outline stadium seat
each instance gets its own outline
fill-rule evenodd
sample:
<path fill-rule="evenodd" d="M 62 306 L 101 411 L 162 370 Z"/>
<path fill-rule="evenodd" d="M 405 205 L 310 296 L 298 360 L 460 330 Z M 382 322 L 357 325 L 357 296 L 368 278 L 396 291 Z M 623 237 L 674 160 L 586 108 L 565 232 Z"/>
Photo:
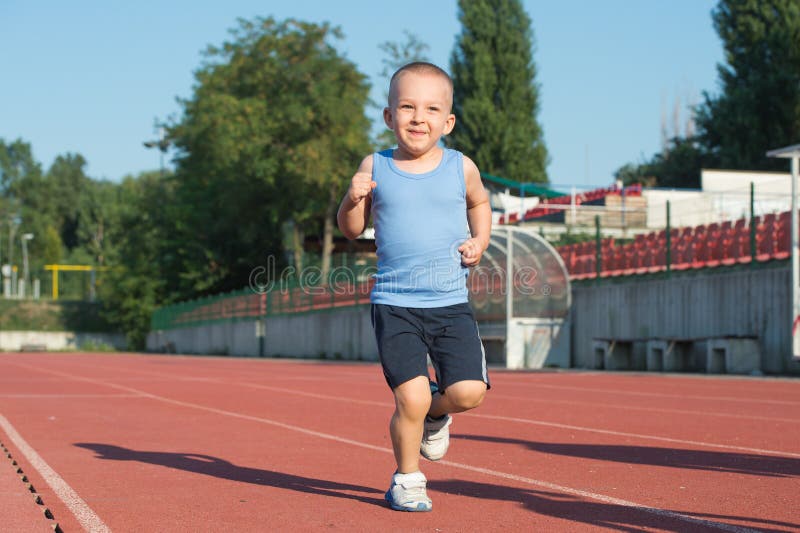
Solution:
<path fill-rule="evenodd" d="M 691 258 L 690 256 L 691 244 L 687 243 L 682 243 L 673 250 L 672 255 L 672 262 L 671 267 L 672 269 L 681 270 L 687 269 L 691 267 Z"/>
<path fill-rule="evenodd" d="M 791 239 L 789 224 L 787 224 L 778 228 L 776 232 L 776 242 L 773 254 L 773 258 L 780 259 L 784 259 L 790 257 Z"/>
<path fill-rule="evenodd" d="M 658 271 L 666 269 L 666 246 L 662 246 L 654 250 L 652 258 L 651 271 Z"/>

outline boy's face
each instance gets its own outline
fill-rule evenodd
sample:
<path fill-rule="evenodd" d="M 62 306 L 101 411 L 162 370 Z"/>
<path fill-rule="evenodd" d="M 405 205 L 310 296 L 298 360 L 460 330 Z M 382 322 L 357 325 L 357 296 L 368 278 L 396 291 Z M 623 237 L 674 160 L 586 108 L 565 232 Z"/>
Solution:
<path fill-rule="evenodd" d="M 435 148 L 440 138 L 452 131 L 455 123 L 455 116 L 451 114 L 452 94 L 452 87 L 445 78 L 434 73 L 420 73 L 405 71 L 399 74 L 390 88 L 390 106 L 384 109 L 384 119 L 387 126 L 395 132 L 399 149 L 407 155 L 417 158 L 425 155 Z"/>

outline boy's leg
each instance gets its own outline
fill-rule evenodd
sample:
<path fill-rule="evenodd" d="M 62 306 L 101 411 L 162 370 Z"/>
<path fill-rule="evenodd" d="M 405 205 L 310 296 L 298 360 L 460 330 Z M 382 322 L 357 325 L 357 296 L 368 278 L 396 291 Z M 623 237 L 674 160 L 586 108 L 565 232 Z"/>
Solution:
<path fill-rule="evenodd" d="M 426 492 L 426 478 L 419 468 L 419 448 L 423 430 L 423 422 L 430 405 L 430 391 L 427 377 L 419 376 L 400 385 L 394 389 L 396 408 L 390 423 L 390 431 L 394 453 L 397 465 L 397 472 L 393 475 L 391 484 L 385 498 L 393 509 L 403 511 L 431 511 L 432 503 Z"/>
<path fill-rule="evenodd" d="M 425 421 L 420 451 L 427 459 L 435 461 L 445 456 L 449 446 L 449 429 L 452 419 L 448 414 L 461 412 L 474 408 L 481 404 L 489 386 L 489 382 L 484 351 L 475 320 L 469 305 L 465 303 L 439 308 L 432 310 L 427 323 L 429 335 L 433 338 L 431 353 L 431 359 L 436 370 L 438 390 L 433 395 L 430 409 Z"/>
<path fill-rule="evenodd" d="M 420 446 L 420 453 L 426 458 L 432 461 L 440 460 L 447 453 L 449 446 L 449 427 L 453 420 L 449 413 L 462 412 L 477 407 L 483 400 L 488 386 L 483 381 L 471 380 L 463 380 L 450 385 L 441 395 L 438 391 L 433 394 L 432 404 L 424 423 L 423 437 Z"/>
<path fill-rule="evenodd" d="M 454 383 L 447 387 L 443 393 L 439 392 L 434 394 L 431 403 L 428 415 L 433 418 L 439 418 L 447 414 L 463 412 L 479 406 L 482 402 L 486 394 L 487 386 L 485 382 L 477 380 L 464 380 Z"/>
<path fill-rule="evenodd" d="M 431 399 L 428 377 L 419 376 L 400 385 L 394 389 L 396 408 L 390 423 L 390 431 L 394 453 L 399 473 L 411 473 L 419 470 L 419 450 L 423 432 L 423 422 L 430 409 Z"/>
<path fill-rule="evenodd" d="M 397 468 L 385 497 L 393 509 L 403 511 L 431 511 L 432 503 L 426 492 L 426 478 L 419 470 L 419 444 L 422 437 L 423 423 L 431 401 L 431 396 L 427 374 L 427 358 L 428 348 L 421 334 L 422 328 L 418 315 L 411 309 L 373 304 L 372 317 L 382 368 L 387 382 L 393 391 L 396 407 L 390 423 L 390 431 Z"/>

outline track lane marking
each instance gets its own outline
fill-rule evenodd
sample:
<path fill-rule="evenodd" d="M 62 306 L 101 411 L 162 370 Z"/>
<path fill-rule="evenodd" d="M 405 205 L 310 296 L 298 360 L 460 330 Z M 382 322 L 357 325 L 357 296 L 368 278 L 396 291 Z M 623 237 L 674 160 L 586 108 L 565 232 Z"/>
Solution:
<path fill-rule="evenodd" d="M 50 399 L 55 398 L 61 399 L 82 398 L 132 398 L 141 397 L 141 394 L 34 394 L 10 393 L 6 394 L 0 393 L 0 398 L 20 399 L 37 398 L 46 398 Z"/>
<path fill-rule="evenodd" d="M 41 476 L 59 498 L 67 507 L 86 531 L 93 533 L 105 533 L 111 531 L 102 520 L 64 479 L 60 477 L 58 473 L 49 466 L 33 447 L 32 448 L 4 416 L 0 413 L 0 426 L 26 459 Z"/>
<path fill-rule="evenodd" d="M 764 455 L 793 458 L 800 458 L 800 453 L 787 452 L 767 449 L 714 443 L 684 439 L 679 439 L 654 435 L 649 435 L 558 423 L 525 418 L 467 412 L 462 414 L 468 416 L 550 427 L 567 430 L 587 432 L 647 440 L 694 446 L 733 450 Z M 315 393 L 293 389 L 243 382 L 221 380 L 220 378 L 190 377 L 181 376 L 175 379 L 184 380 L 199 381 L 224 385 L 236 385 L 327 400 L 335 400 L 366 405 L 393 407 L 393 403 L 353 399 Z M 137 373 L 150 374 L 166 378 L 170 375 L 150 371 L 136 370 Z M 64 374 L 68 376 L 104 384 L 108 382 Z M 119 384 L 119 387 L 127 388 Z"/>
<path fill-rule="evenodd" d="M 589 432 L 634 438 L 645 440 L 652 440 L 696 446 L 738 450 L 773 456 L 796 458 L 800 458 L 800 453 L 796 453 L 756 448 L 713 443 L 649 435 L 639 434 L 579 426 L 523 418 L 467 412 L 458 414 L 459 415 L 544 426 L 577 431 Z M 287 393 L 327 400 L 335 400 L 368 405 L 377 405 L 389 407 L 393 407 L 392 403 L 345 398 L 271 386 L 231 382 L 220 382 L 220 384 L 247 386 L 262 389 L 273 390 L 277 392 Z"/>
<path fill-rule="evenodd" d="M 529 401 L 547 403 L 608 408 L 639 411 L 671 413 L 689 416 L 711 416 L 747 420 L 770 421 L 790 423 L 800 423 L 800 418 L 794 419 L 764 416 L 750 415 L 704 411 L 660 408 L 656 407 L 646 407 L 594 402 L 585 402 L 569 400 L 557 400 L 542 398 L 533 398 L 525 396 L 519 396 L 505 395 L 501 393 L 493 393 L 492 398 L 508 399 L 516 401 Z"/>
<path fill-rule="evenodd" d="M 800 406 L 800 401 L 780 400 L 773 400 L 743 397 L 717 396 L 689 395 L 679 395 L 659 393 L 632 391 L 626 391 L 620 390 L 561 385 L 556 385 L 537 383 L 534 385 L 513 382 L 509 385 L 516 386 L 538 387 L 542 388 L 566 390 L 584 391 L 635 396 L 642 396 L 677 399 L 691 399 L 753 403 L 762 403 L 778 405 L 785 405 Z"/>
<path fill-rule="evenodd" d="M 605 403 L 601 403 L 600 406 L 616 409 L 671 413 L 692 416 L 711 416 L 747 420 L 770 421 L 786 423 L 800 423 L 800 418 L 795 419 L 775 417 L 691 410 L 671 409 L 652 407 L 633 406 Z M 224 381 L 219 378 L 211 378 L 203 376 L 175 376 L 158 372 L 137 369 L 132 371 L 140 374 L 158 377 L 160 381 L 168 381 L 172 380 L 196 382 L 206 382 L 224 384 L 239 384 L 254 387 L 269 387 L 269 386 L 244 382 Z M 597 402 L 582 402 L 571 400 L 541 399 L 524 396 L 506 395 L 494 392 L 492 398 L 542 402 L 570 405 L 583 405 L 598 406 Z M 293 376 L 270 378 L 283 381 L 334 381 L 341 382 L 342 380 L 326 376 L 312 377 Z M 95 369 L 102 368 L 109 370 L 113 368 L 78 363 L 78 365 Z M 143 381 L 143 379 L 135 379 L 125 378 L 124 381 Z M 289 388 L 280 390 L 290 392 Z M 383 385 L 381 382 L 373 385 Z M 513 385 L 523 385 L 518 382 Z M 674 395 L 665 395 L 669 397 L 674 397 Z M 230 379 L 243 379 L 238 377 Z M 640 393 L 649 395 L 652 393 Z M 358 382 L 363 384 L 362 379 Z M 579 390 L 589 390 L 583 388 Z"/>
<path fill-rule="evenodd" d="M 727 523 L 711 521 L 688 514 L 647 506 L 630 501 L 534 479 L 494 470 L 456 462 L 441 460 L 439 464 L 499 478 L 517 481 L 523 483 L 609 504 L 615 505 L 662 517 L 730 532 L 735 533 L 758 533 L 758 530 Z M 129 391 L 161 402 L 254 422 L 261 423 L 320 438 L 384 453 L 394 454 L 392 449 L 306 428 L 269 419 L 165 397 L 109 382 L 104 382 L 93 379 L 52 370 L 38 369 L 34 367 L 32 369 L 73 379 L 102 385 L 113 388 Z"/>
<path fill-rule="evenodd" d="M 693 395 L 681 395 L 653 392 L 620 390 L 616 389 L 590 388 L 579 386 L 545 384 L 537 381 L 534 386 L 543 388 L 597 392 L 601 393 L 652 397 L 659 398 L 711 400 L 751 403 L 766 403 L 771 404 L 800 406 L 800 400 L 774 400 L 744 397 Z M 507 372 L 498 372 L 495 380 L 506 381 L 503 385 L 532 387 L 529 383 L 519 382 L 519 376 Z M 207 379 L 202 377 L 174 376 L 145 370 L 127 369 L 141 374 L 167 377 L 171 379 L 202 380 Z M 243 358 L 241 362 L 251 362 L 258 361 L 263 362 L 286 363 L 295 366 L 302 364 L 312 365 L 314 361 L 298 360 L 283 360 L 264 359 L 250 360 Z M 316 376 L 288 376 L 282 379 L 317 381 L 341 380 L 324 375 Z M 582 371 L 574 376 L 609 376 L 607 372 L 593 371 Z M 170 358 L 182 360 L 196 359 L 196 356 L 171 355 Z M 791 378 L 765 378 L 758 382 L 763 383 L 771 379 L 792 383 Z M 648 378 L 671 378 L 673 375 L 654 375 L 640 374 Z M 226 357 L 210 357 L 209 360 L 224 361 L 233 361 Z M 345 375 L 356 377 L 362 377 L 361 373 L 346 371 Z M 708 376 L 702 375 L 695 378 L 714 380 L 716 376 Z M 99 368 L 98 366 L 85 363 L 76 364 L 90 368 Z M 127 380 L 131 378 L 115 376 L 108 379 L 120 379 Z M 726 375 L 719 376 L 736 380 L 737 376 Z M 538 373 L 533 377 L 540 377 L 550 374 Z M 105 369 L 116 370 L 106 366 Z M 693 379 L 690 375 L 686 379 Z M 307 366 L 302 369 L 307 370 Z M 674 376 L 679 378 L 684 376 Z M 759 378 L 749 378 L 755 380 Z M 362 363 L 366 365 L 371 363 Z"/>

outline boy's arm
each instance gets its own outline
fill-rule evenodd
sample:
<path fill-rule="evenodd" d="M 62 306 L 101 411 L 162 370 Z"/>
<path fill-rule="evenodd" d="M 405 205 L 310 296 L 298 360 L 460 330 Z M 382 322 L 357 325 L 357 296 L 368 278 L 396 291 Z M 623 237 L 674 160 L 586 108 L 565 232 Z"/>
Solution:
<path fill-rule="evenodd" d="M 488 248 L 491 231 L 492 216 L 488 193 L 483 186 L 478 168 L 470 159 L 464 156 L 464 172 L 466 191 L 467 217 L 472 237 L 463 243 L 458 249 L 462 256 L 462 263 L 466 266 L 476 266 L 479 262 L 484 251 Z"/>
<path fill-rule="evenodd" d="M 351 181 L 349 188 L 340 205 L 337 215 L 337 221 L 339 228 L 346 238 L 354 239 L 364 232 L 369 220 L 371 204 L 371 191 L 376 187 L 376 183 L 372 179 L 373 162 L 371 154 L 363 159 Z"/>

